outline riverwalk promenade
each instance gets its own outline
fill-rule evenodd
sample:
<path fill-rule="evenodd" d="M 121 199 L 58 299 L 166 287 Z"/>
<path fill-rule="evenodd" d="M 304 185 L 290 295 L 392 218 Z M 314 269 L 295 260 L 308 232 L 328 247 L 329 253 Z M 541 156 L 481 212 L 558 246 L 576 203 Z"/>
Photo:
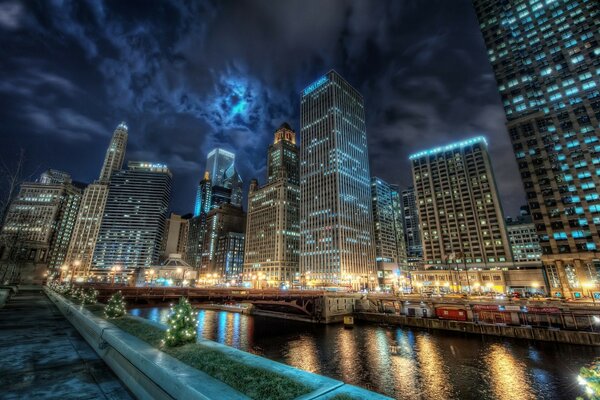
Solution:
<path fill-rule="evenodd" d="M 42 291 L 41 287 L 23 288 L 9 300 L 5 307 L 0 310 L 0 399 L 131 399 L 132 397 L 113 373 Z"/>

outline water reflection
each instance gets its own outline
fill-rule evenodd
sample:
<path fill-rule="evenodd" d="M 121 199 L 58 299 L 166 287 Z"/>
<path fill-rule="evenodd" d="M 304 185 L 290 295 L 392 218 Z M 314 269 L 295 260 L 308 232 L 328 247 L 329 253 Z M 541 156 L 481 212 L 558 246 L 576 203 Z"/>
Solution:
<path fill-rule="evenodd" d="M 348 331 L 339 325 L 326 326 L 209 310 L 199 310 L 198 315 L 198 336 L 216 341 L 312 372 L 321 374 L 382 393 L 394 398 L 411 399 L 572 399 L 581 394 L 575 380 L 577 370 L 600 356 L 599 348 L 518 341 L 489 337 L 470 336 L 439 331 L 421 331 L 404 328 L 360 324 Z M 168 308 L 145 308 L 129 310 L 131 314 L 162 323 L 166 322 L 169 312 Z"/>

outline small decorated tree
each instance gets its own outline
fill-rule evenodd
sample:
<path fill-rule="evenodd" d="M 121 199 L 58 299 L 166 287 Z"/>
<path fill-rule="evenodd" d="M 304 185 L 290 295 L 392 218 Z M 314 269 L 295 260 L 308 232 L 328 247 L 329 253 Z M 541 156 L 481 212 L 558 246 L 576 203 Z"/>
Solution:
<path fill-rule="evenodd" d="M 98 291 L 92 288 L 86 288 L 82 293 L 80 297 L 81 301 L 83 305 L 90 304 L 95 304 L 97 301 Z"/>
<path fill-rule="evenodd" d="M 579 383 L 584 387 L 585 393 L 588 399 L 596 400 L 600 399 L 600 364 L 596 364 L 588 368 L 583 367 L 580 371 L 578 378 Z M 582 399 L 580 396 L 578 399 Z"/>
<path fill-rule="evenodd" d="M 126 312 L 126 304 L 120 291 L 119 291 L 112 295 L 107 304 L 104 311 L 106 318 L 118 318 L 124 316 Z"/>
<path fill-rule="evenodd" d="M 178 304 L 171 308 L 171 312 L 167 322 L 168 327 L 164 341 L 168 347 L 173 347 L 196 341 L 196 334 L 197 322 L 194 310 L 186 298 L 181 297 Z"/>

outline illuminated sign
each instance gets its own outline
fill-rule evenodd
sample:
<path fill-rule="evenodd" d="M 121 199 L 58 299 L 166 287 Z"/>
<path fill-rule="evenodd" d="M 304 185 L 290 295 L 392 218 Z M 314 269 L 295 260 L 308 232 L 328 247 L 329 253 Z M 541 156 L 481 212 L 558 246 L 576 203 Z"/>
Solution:
<path fill-rule="evenodd" d="M 439 147 L 423 151 L 410 155 L 409 158 L 410 160 L 421 157 L 435 154 L 440 153 L 467 146 L 472 145 L 476 143 L 483 143 L 487 146 L 487 142 L 485 138 L 481 136 L 479 136 L 464 141 L 447 145 L 448 146 Z"/>
<path fill-rule="evenodd" d="M 327 76 L 324 76 L 319 79 L 311 84 L 303 90 L 303 95 L 307 95 L 309 94 L 327 82 L 328 82 L 328 80 Z"/>

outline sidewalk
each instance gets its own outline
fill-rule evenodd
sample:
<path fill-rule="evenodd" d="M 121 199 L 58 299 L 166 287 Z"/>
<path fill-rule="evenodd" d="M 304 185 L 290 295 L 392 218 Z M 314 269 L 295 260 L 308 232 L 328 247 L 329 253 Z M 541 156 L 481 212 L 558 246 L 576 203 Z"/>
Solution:
<path fill-rule="evenodd" d="M 41 287 L 24 289 L 10 299 L 4 308 L 0 310 L 0 399 L 131 399 L 130 395 L 118 379 L 55 307 L 43 293 Z"/>

